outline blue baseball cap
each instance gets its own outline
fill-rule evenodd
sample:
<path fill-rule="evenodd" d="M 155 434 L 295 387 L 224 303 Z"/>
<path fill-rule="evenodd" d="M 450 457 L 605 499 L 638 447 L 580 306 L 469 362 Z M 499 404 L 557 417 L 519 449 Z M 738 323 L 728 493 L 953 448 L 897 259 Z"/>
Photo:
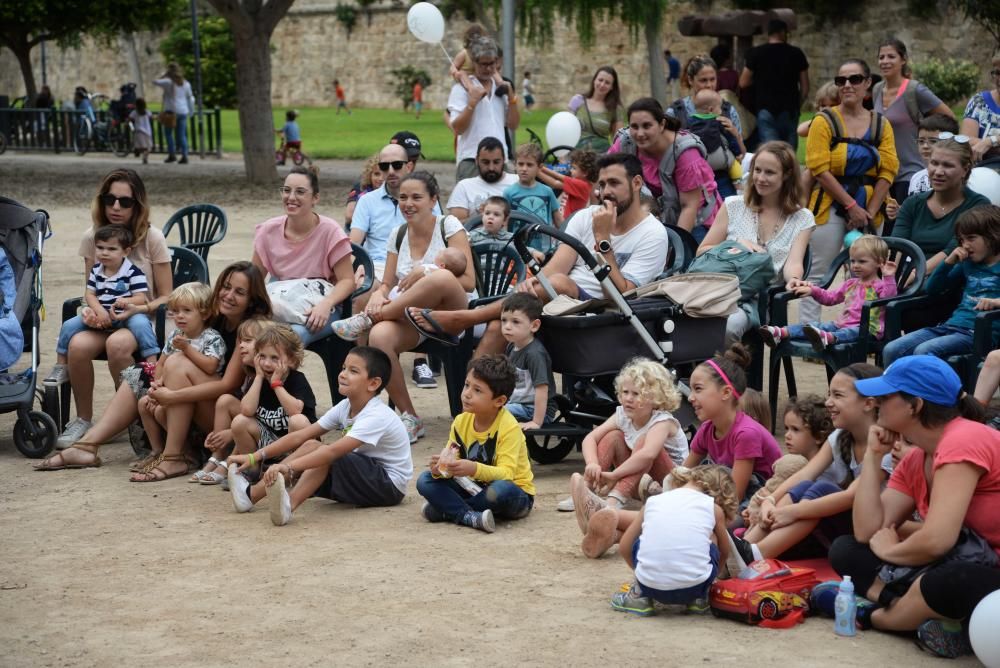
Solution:
<path fill-rule="evenodd" d="M 962 384 L 960 378 L 946 362 L 934 355 L 911 355 L 897 360 L 890 365 L 880 377 L 858 380 L 854 381 L 857 392 L 864 396 L 878 397 L 900 392 L 904 392 L 938 405 L 949 406 L 956 405 L 962 392 Z"/>

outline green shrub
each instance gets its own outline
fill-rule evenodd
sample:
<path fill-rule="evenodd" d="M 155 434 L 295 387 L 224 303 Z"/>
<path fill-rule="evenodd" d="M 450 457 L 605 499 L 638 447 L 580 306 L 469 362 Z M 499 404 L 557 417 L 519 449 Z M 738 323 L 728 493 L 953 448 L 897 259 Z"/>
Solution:
<path fill-rule="evenodd" d="M 209 16 L 199 16 L 198 22 L 199 32 L 204 107 L 235 107 L 237 102 L 234 41 L 227 21 L 221 17 Z M 160 50 L 165 60 L 178 62 L 184 70 L 184 74 L 194 87 L 195 70 L 192 46 L 192 32 L 189 14 L 178 18 L 171 31 L 161 44 Z"/>
<path fill-rule="evenodd" d="M 404 66 L 404 67 L 391 70 L 390 74 L 392 75 L 395 81 L 394 91 L 397 97 L 402 101 L 404 110 L 408 109 L 413 101 L 413 86 L 418 79 L 425 90 L 431 84 L 431 79 L 427 73 L 421 69 L 417 69 L 411 66 Z"/>
<path fill-rule="evenodd" d="M 942 60 L 935 58 L 930 58 L 915 65 L 915 77 L 946 103 L 951 104 L 963 101 L 976 91 L 980 84 L 981 74 L 978 66 L 971 61 L 954 59 Z"/>

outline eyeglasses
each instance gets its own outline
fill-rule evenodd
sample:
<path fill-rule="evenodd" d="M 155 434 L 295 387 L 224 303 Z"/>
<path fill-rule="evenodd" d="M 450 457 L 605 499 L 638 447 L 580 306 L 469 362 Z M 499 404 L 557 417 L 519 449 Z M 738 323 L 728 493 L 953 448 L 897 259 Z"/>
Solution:
<path fill-rule="evenodd" d="M 1000 69 L 994 69 L 990 71 L 990 75 L 994 77 L 1000 76 Z"/>
<path fill-rule="evenodd" d="M 950 132 L 941 132 L 938 136 L 938 141 L 952 140 L 960 144 L 966 144 L 971 141 L 970 137 L 960 134 L 957 135 Z"/>
<path fill-rule="evenodd" d="M 918 138 L 917 142 L 918 146 L 933 146 L 940 141 L 940 136 L 938 137 L 930 137 Z"/>
<path fill-rule="evenodd" d="M 131 209 L 135 205 L 136 201 L 133 197 L 117 197 L 112 194 L 108 193 L 101 196 L 101 201 L 105 207 L 109 208 L 114 206 L 117 201 L 122 209 Z"/>
<path fill-rule="evenodd" d="M 490 61 L 477 61 L 476 64 L 478 67 L 487 68 L 491 68 L 496 66 L 497 62 L 495 59 Z"/>
<path fill-rule="evenodd" d="M 402 170 L 407 163 L 407 161 L 401 160 L 396 161 L 378 162 L 379 169 L 383 172 L 387 172 L 391 168 L 397 172 Z"/>
<path fill-rule="evenodd" d="M 298 197 L 303 197 L 312 192 L 308 189 L 304 188 L 292 188 L 287 186 L 283 186 L 279 188 L 279 192 L 284 196 L 288 196 L 294 193 Z"/>
<path fill-rule="evenodd" d="M 860 74 L 856 74 L 845 77 L 846 76 L 835 76 L 833 81 L 837 87 L 842 87 L 849 83 L 853 86 L 859 85 L 869 78 L 867 76 Z"/>

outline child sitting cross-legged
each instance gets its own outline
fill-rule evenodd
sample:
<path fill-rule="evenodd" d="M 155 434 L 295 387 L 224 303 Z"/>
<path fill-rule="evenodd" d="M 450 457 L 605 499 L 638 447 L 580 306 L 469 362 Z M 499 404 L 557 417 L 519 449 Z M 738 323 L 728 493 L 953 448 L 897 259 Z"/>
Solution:
<path fill-rule="evenodd" d="M 311 497 L 316 496 L 361 507 L 397 505 L 402 501 L 413 470 L 408 436 L 401 420 L 378 396 L 390 378 L 391 364 L 385 353 L 373 347 L 359 346 L 351 350 L 338 377 L 338 390 L 345 398 L 310 426 L 287 435 L 253 453 L 228 458 L 230 490 L 237 513 L 247 512 L 267 495 L 272 523 L 280 527 L 290 521 L 294 510 Z M 282 461 L 271 465 L 257 484 L 252 485 L 240 472 L 295 450 Z M 331 443 L 323 443 L 317 439 L 335 429 L 339 438 Z"/>
<path fill-rule="evenodd" d="M 639 483 L 646 474 L 656 481 L 662 480 L 677 465 L 683 463 L 690 453 L 687 438 L 679 422 L 671 413 L 680 406 L 681 396 L 664 366 L 646 358 L 636 358 L 624 366 L 614 382 L 620 405 L 611 417 L 585 437 L 583 442 L 584 474 L 575 473 L 570 480 L 573 504 L 581 530 L 586 531 L 587 500 L 592 489 L 600 496 L 606 496 L 608 505 L 614 508 L 623 508 L 630 499 L 639 499 Z M 564 501 L 558 509 L 569 509 Z"/>
<path fill-rule="evenodd" d="M 507 343 L 506 354 L 516 369 L 516 381 L 514 390 L 506 405 L 507 409 L 521 425 L 523 429 L 536 429 L 554 418 L 556 407 L 553 397 L 555 393 L 555 384 L 550 356 L 542 343 L 534 337 L 541 324 L 542 302 L 532 293 L 514 293 L 504 300 L 501 316 L 501 332 Z"/>
<path fill-rule="evenodd" d="M 790 287 L 797 295 L 805 297 L 810 296 L 822 305 L 846 304 L 844 310 L 837 320 L 803 325 L 794 324 L 784 327 L 766 326 L 759 329 L 764 342 L 773 347 L 785 339 L 809 341 L 818 353 L 834 343 L 856 341 L 859 335 L 861 312 L 865 302 L 897 295 L 897 288 L 895 280 L 896 263 L 888 259 L 889 250 L 885 241 L 875 235 L 864 235 L 854 241 L 849 248 L 851 277 L 834 290 L 825 290 L 806 281 L 796 279 L 790 282 Z M 863 324 L 877 338 L 882 338 L 884 331 L 884 309 L 874 308 L 870 310 L 869 322 Z"/>
<path fill-rule="evenodd" d="M 428 469 L 418 477 L 417 490 L 426 500 L 422 508 L 422 516 L 429 522 L 447 521 L 491 533 L 495 531 L 495 517 L 511 520 L 526 517 L 533 507 L 535 488 L 523 431 L 505 406 L 515 387 L 516 369 L 505 356 L 487 355 L 470 361 L 461 398 L 464 412 L 453 420 L 449 441 L 452 447 L 458 451 L 458 457 L 444 464 L 438 454 L 431 457 Z M 475 487 L 468 486 L 468 480 L 456 480 L 456 478 L 469 478 Z"/>
<path fill-rule="evenodd" d="M 702 614 L 709 611 L 708 592 L 728 554 L 727 522 L 734 518 L 739 501 L 728 468 L 716 465 L 703 465 L 689 469 L 678 467 L 671 472 L 672 489 L 650 498 L 640 512 L 619 511 L 618 521 L 628 524 L 620 541 L 620 555 L 634 572 L 635 578 L 629 590 L 619 592 L 612 597 L 611 606 L 616 610 L 646 616 L 654 613 L 654 602 L 669 605 L 685 605 L 687 612 Z"/>
<path fill-rule="evenodd" d="M 157 387 L 162 383 L 163 369 L 167 357 L 174 354 L 185 356 L 205 374 L 218 374 L 227 349 L 220 332 L 205 325 L 211 314 L 212 291 L 206 284 L 193 282 L 184 284 L 173 290 L 167 301 L 167 308 L 172 314 L 175 328 L 167 338 L 167 342 L 152 372 L 153 380 L 151 387 Z M 158 465 L 165 459 L 184 460 L 184 454 L 160 456 L 164 449 L 164 430 L 166 426 L 166 410 L 147 394 L 138 401 L 138 412 L 155 458 L 140 471 L 134 473 L 130 480 L 134 482 L 153 482 L 187 474 L 187 470 L 168 476 Z"/>

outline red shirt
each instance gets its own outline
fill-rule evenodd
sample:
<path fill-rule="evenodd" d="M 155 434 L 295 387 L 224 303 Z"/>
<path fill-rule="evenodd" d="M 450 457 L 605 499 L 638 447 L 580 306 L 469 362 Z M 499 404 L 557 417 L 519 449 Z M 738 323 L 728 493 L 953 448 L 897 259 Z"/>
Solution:
<path fill-rule="evenodd" d="M 1000 432 L 979 423 L 957 417 L 946 425 L 934 456 L 932 471 L 951 463 L 970 463 L 983 474 L 978 481 L 965 516 L 964 525 L 984 538 L 1000 556 L 1000 473 Z M 924 472 L 925 452 L 918 447 L 907 453 L 894 470 L 888 483 L 889 487 L 907 495 L 915 501 L 919 515 L 926 518 L 929 509 L 930 492 Z"/>
<path fill-rule="evenodd" d="M 414 102 L 422 102 L 422 87 L 420 83 L 415 83 L 413 87 L 412 97 Z"/>
<path fill-rule="evenodd" d="M 338 84 L 335 88 L 335 94 L 337 99 L 339 100 L 343 100 L 345 95 L 344 93 L 344 89 L 339 85 Z"/>
<path fill-rule="evenodd" d="M 578 210 L 589 206 L 593 185 L 586 180 L 578 179 L 571 177 L 565 177 L 562 183 L 563 193 L 567 196 L 562 211 L 563 219 L 565 220 Z"/>

